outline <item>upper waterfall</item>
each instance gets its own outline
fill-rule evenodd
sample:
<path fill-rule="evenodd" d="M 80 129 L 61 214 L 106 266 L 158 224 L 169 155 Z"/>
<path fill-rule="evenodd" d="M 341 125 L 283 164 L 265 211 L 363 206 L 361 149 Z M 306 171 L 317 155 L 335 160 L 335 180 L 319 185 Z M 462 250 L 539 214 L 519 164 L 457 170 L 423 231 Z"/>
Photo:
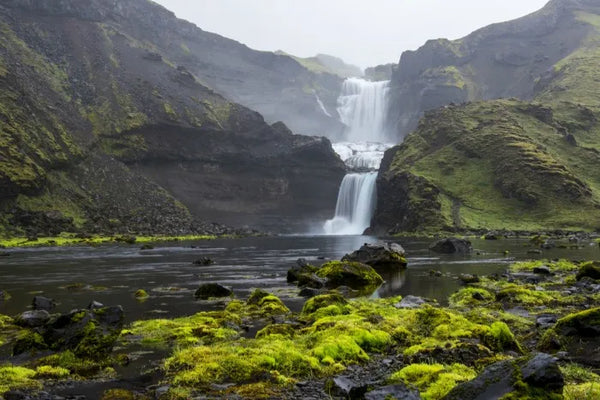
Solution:
<path fill-rule="evenodd" d="M 370 82 L 359 78 L 349 78 L 344 81 L 341 94 L 338 99 L 338 106 L 337 110 L 340 116 L 340 121 L 346 125 L 343 136 L 345 141 L 352 142 L 378 142 L 383 143 L 387 141 L 386 118 L 387 114 L 389 87 L 389 81 Z"/>

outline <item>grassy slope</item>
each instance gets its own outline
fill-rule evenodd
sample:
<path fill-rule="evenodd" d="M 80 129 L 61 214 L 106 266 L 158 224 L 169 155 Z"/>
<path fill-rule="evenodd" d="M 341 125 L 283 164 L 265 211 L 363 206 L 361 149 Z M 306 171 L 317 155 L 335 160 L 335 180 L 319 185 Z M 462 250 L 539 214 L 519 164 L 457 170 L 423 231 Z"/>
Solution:
<path fill-rule="evenodd" d="M 428 218 L 435 226 L 420 226 L 425 230 L 445 228 L 534 230 L 545 229 L 597 229 L 600 214 L 600 128 L 598 122 L 600 98 L 600 83 L 597 79 L 597 67 L 600 56 L 600 35 L 592 33 L 584 46 L 558 63 L 551 81 L 540 87 L 535 103 L 525 103 L 514 100 L 501 100 L 473 103 L 461 106 L 451 106 L 427 114 L 415 132 L 408 137 L 394 156 L 391 167 L 382 177 L 389 182 L 396 174 L 405 173 L 424 178 L 440 190 L 435 204 L 420 202 L 421 194 L 413 190 L 410 201 L 413 212 L 423 206 L 428 208 L 419 212 L 436 214 L 437 218 Z M 600 15 L 577 13 L 578 20 L 600 27 Z M 568 142 L 567 135 L 574 137 L 577 145 Z"/>

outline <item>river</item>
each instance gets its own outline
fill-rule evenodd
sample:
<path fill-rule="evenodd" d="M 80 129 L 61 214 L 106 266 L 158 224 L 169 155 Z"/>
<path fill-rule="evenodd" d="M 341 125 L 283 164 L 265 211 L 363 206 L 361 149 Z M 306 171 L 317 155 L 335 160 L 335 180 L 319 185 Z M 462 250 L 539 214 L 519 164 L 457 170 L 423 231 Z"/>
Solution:
<path fill-rule="evenodd" d="M 10 257 L 0 257 L 0 289 L 5 290 L 13 297 L 9 301 L 0 302 L 0 314 L 14 315 L 27 310 L 35 294 L 53 298 L 58 302 L 57 312 L 65 312 L 86 306 L 93 300 L 109 305 L 123 305 L 127 322 L 139 319 L 180 316 L 223 307 L 223 302 L 194 300 L 193 293 L 201 283 L 217 282 L 233 288 L 236 297 L 243 299 L 255 288 L 262 288 L 277 294 L 293 310 L 298 311 L 305 300 L 298 296 L 299 289 L 286 283 L 286 271 L 295 264 L 297 258 L 305 258 L 312 263 L 320 263 L 330 259 L 337 259 L 361 246 L 364 242 L 375 243 L 377 238 L 366 236 L 276 236 L 157 244 L 153 250 L 142 250 L 136 245 L 104 245 L 96 247 L 21 248 L 9 250 Z M 473 240 L 475 251 L 470 255 L 442 255 L 430 252 L 427 247 L 435 240 L 418 238 L 401 238 L 396 240 L 406 249 L 409 263 L 407 270 L 382 274 L 386 282 L 373 296 L 384 297 L 409 294 L 434 298 L 443 303 L 461 284 L 454 278 L 460 273 L 490 274 L 503 272 L 508 264 L 516 260 L 543 258 L 600 259 L 600 249 L 596 243 L 582 242 L 578 249 L 555 248 L 539 254 L 527 253 L 532 248 L 527 239 L 506 239 L 495 241 Z M 133 298 L 136 289 L 145 289 L 151 295 L 144 303 Z M 192 263 L 202 257 L 211 257 L 216 263 L 209 266 L 200 266 Z M 430 276 L 430 270 L 440 271 L 445 275 L 441 277 Z"/>

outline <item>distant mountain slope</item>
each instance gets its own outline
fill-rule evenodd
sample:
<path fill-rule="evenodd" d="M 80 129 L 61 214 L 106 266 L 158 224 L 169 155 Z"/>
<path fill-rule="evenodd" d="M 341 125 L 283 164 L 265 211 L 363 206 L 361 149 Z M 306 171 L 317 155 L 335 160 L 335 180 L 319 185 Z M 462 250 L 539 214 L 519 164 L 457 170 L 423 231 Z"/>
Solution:
<path fill-rule="evenodd" d="M 397 130 L 399 139 L 415 128 L 424 112 L 451 103 L 513 97 L 526 100 L 534 98 L 538 90 L 538 83 L 546 79 L 556 64 L 585 46 L 590 34 L 596 28 L 580 13 L 597 15 L 600 10 L 600 3 L 593 0 L 551 0 L 542 10 L 516 20 L 492 25 L 476 31 L 462 39 L 451 41 L 443 39 L 429 41 L 417 51 L 404 51 L 392 78 L 390 117 Z"/>
<path fill-rule="evenodd" d="M 600 4 L 592 1 L 554 0 L 540 11 L 522 19 L 485 28 L 458 42 L 431 42 L 417 53 L 403 56 L 403 60 L 412 60 L 413 69 L 400 67 L 394 74 L 396 84 L 403 81 L 405 90 L 410 87 L 408 76 L 399 80 L 400 75 L 418 71 L 411 91 L 421 85 L 420 108 L 428 98 L 432 103 L 450 101 L 461 102 L 480 97 L 518 96 L 531 102 L 511 100 L 478 101 L 461 105 L 450 105 L 425 113 L 417 128 L 404 142 L 387 152 L 378 181 L 378 203 L 373 225 L 380 231 L 499 229 L 526 230 L 555 229 L 600 229 L 600 211 L 600 82 L 598 75 L 600 48 Z M 432 57 L 423 67 L 425 48 L 431 50 L 438 45 L 436 55 L 446 54 L 446 63 L 432 69 Z M 456 65 L 447 64 L 451 58 Z"/>
<path fill-rule="evenodd" d="M 330 55 L 322 54 L 317 54 L 316 56 L 304 58 L 292 55 L 280 50 L 275 52 L 275 54 L 287 56 L 292 58 L 309 70 L 318 74 L 324 73 L 327 74 L 336 75 L 341 78 L 356 77 L 364 76 L 362 70 L 357 66 L 345 63 L 342 59 Z"/>
<path fill-rule="evenodd" d="M 116 3 L 109 0 L 67 0 L 59 2 L 47 0 L 7 0 L 0 5 L 0 223 L 5 233 L 56 233 L 62 230 L 172 232 L 189 231 L 194 217 L 236 224 L 260 223 L 258 213 L 282 217 L 295 214 L 299 217 L 327 215 L 335 202 L 337 187 L 344 173 L 343 165 L 326 139 L 295 136 L 282 124 L 268 125 L 258 113 L 227 100 L 204 85 L 188 66 L 171 57 L 186 45 L 206 41 L 218 58 L 216 37 L 199 35 L 200 30 L 175 18 L 163 8 L 145 0 L 130 0 Z M 239 45 L 238 50 L 248 57 L 253 53 Z M 179 50 L 172 50 L 174 42 L 180 43 Z"/>

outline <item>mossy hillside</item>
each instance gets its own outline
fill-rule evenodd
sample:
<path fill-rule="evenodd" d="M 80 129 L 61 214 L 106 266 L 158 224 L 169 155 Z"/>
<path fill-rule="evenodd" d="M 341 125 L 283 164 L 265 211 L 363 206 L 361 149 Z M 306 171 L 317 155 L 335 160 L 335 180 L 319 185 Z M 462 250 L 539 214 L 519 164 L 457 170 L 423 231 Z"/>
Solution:
<path fill-rule="evenodd" d="M 599 212 L 597 206 L 599 200 L 600 176 L 592 166 L 597 164 L 600 156 L 592 148 L 569 145 L 560 124 L 553 117 L 553 109 L 511 100 L 497 100 L 444 108 L 427 114 L 415 132 L 407 137 L 404 143 L 395 149 L 389 166 L 381 172 L 380 192 L 385 193 L 378 201 L 379 214 L 375 216 L 375 223 L 398 232 L 403 230 L 468 229 L 511 229 L 515 230 L 564 229 L 595 229 L 594 221 Z M 396 203 L 391 197 L 392 185 L 400 186 L 408 195 L 406 200 Z M 411 215 L 426 216 L 423 223 L 413 223 Z M 393 222 L 399 219 L 398 215 L 408 216 L 394 227 Z M 396 216 L 389 215 L 393 209 Z M 588 140 L 595 140 L 588 134 Z"/>

